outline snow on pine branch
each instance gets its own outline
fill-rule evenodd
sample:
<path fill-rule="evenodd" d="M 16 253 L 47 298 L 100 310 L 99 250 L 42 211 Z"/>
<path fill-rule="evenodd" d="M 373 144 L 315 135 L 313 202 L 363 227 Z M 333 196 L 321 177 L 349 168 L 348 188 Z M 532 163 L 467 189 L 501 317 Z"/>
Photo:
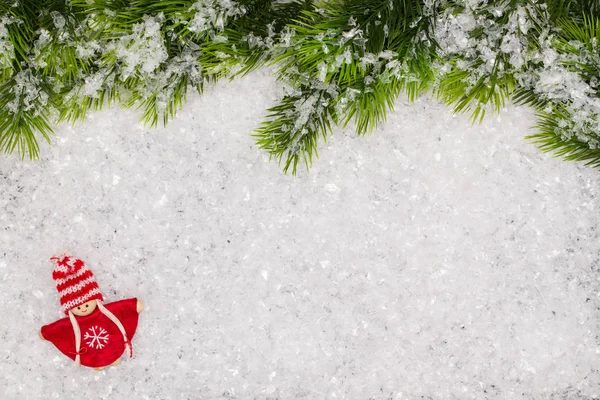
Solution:
<path fill-rule="evenodd" d="M 550 101 L 544 112 L 550 115 L 554 115 L 556 120 L 555 133 L 564 141 L 568 141 L 575 137 L 579 141 L 587 144 L 591 150 L 600 148 L 600 98 L 598 98 L 598 84 L 596 76 L 586 81 L 579 72 L 575 72 L 571 66 L 584 65 L 598 66 L 600 63 L 586 52 L 579 52 L 586 44 L 573 39 L 569 43 L 574 51 L 560 54 L 552 49 L 548 49 L 545 54 L 545 61 L 537 71 L 538 78 L 534 86 L 534 92 L 541 98 Z M 594 43 L 594 51 L 599 51 Z"/>
<path fill-rule="evenodd" d="M 6 103 L 5 109 L 15 116 L 21 112 L 27 112 L 34 116 L 41 114 L 48 102 L 48 94 L 40 88 L 41 79 L 35 75 L 31 69 L 26 69 L 17 73 L 13 76 L 14 84 L 10 91 L 14 98 Z"/>
<path fill-rule="evenodd" d="M 191 32 L 198 33 L 214 30 L 222 32 L 228 20 L 238 18 L 246 13 L 246 8 L 242 5 L 238 5 L 235 1 L 227 0 L 210 0 L 208 1 L 197 1 L 190 9 L 190 11 L 196 11 L 194 18 L 188 23 L 188 28 Z"/>
<path fill-rule="evenodd" d="M 17 19 L 10 16 L 5 15 L 0 18 L 0 69 L 5 70 L 3 69 L 11 68 L 15 55 L 15 51 L 14 46 L 9 36 L 8 25 L 10 24 L 17 23 Z"/>
<path fill-rule="evenodd" d="M 279 77 L 292 88 L 261 129 L 267 148 L 274 139 L 273 148 L 296 155 L 317 150 L 315 137 L 330 131 L 329 122 L 346 123 L 353 118 L 360 134 L 380 123 L 402 89 L 413 99 L 422 91 L 432 89 L 448 104 L 454 104 L 456 112 L 474 109 L 473 116 L 481 116 L 493 106 L 496 111 L 518 90 L 528 92 L 522 98 L 554 118 L 550 125 L 559 140 L 577 140 L 592 149 L 600 147 L 600 101 L 598 97 L 600 54 L 597 46 L 593 21 L 585 20 L 581 31 L 555 23 L 548 2 L 541 0 L 382 0 L 326 2 L 319 9 L 297 1 L 241 2 L 230 0 L 202 0 L 184 2 L 184 8 L 177 2 L 133 2 L 127 10 L 117 9 L 112 2 L 88 2 L 84 0 L 68 0 L 69 7 L 56 6 L 38 13 L 34 22 L 0 13 L 0 69 L 8 94 L 1 108 L 7 115 L 23 111 L 35 116 L 57 105 L 62 119 L 84 118 L 87 109 L 97 109 L 107 101 L 118 100 L 127 106 L 138 105 L 145 110 L 143 119 L 154 123 L 162 117 L 165 122 L 175 114 L 190 86 L 199 89 L 207 82 L 247 72 L 272 60 L 278 61 Z M 13 36 L 27 25 L 26 44 Z M 14 5 L 25 16 L 28 8 Z"/>
<path fill-rule="evenodd" d="M 468 82 L 471 86 L 482 78 L 487 79 L 495 74 L 500 75 L 518 73 L 533 58 L 532 47 L 528 34 L 532 26 L 544 25 L 547 21 L 548 16 L 530 2 L 512 5 L 508 2 L 483 0 L 458 0 L 453 2 L 454 6 L 446 8 L 436 19 L 433 35 L 439 47 L 437 52 L 445 62 L 437 65 L 442 75 L 454 68 L 469 71 Z"/>
<path fill-rule="evenodd" d="M 164 40 L 161 31 L 161 24 L 164 19 L 164 15 L 162 13 L 154 17 L 144 15 L 143 22 L 137 23 L 133 25 L 132 33 L 121 37 L 116 41 L 108 43 L 105 50 L 106 53 L 114 52 L 115 57 L 122 63 L 120 78 L 124 80 L 138 70 L 143 74 L 149 74 L 155 71 L 161 64 L 167 60 L 168 56 Z"/>

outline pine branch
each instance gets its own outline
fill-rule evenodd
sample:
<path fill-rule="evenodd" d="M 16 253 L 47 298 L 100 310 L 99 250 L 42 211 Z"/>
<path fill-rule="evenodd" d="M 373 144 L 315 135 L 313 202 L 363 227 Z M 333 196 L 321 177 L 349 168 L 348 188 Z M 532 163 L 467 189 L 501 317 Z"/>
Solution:
<path fill-rule="evenodd" d="M 58 121 L 68 121 L 72 123 L 85 120 L 88 111 L 98 111 L 103 109 L 103 107 L 110 107 L 112 104 L 120 102 L 120 90 L 114 83 L 114 78 L 116 74 L 114 71 L 98 70 L 94 67 L 95 74 L 90 74 L 81 80 L 76 82 L 72 82 L 67 86 L 62 87 L 60 91 L 57 95 L 61 102 L 58 108 L 59 112 Z"/>
<path fill-rule="evenodd" d="M 545 4 L 553 22 L 566 18 L 573 18 L 576 20 L 580 21 L 584 14 L 593 15 L 598 15 L 600 12 L 600 3 L 596 0 L 547 0 L 542 4 Z"/>
<path fill-rule="evenodd" d="M 546 112 L 542 111 L 535 114 L 539 122 L 533 127 L 540 132 L 525 137 L 545 152 L 552 152 L 555 156 L 563 159 L 566 161 L 582 161 L 585 165 L 600 169 L 600 150 L 596 145 L 590 146 L 589 142 L 590 138 L 574 135 L 569 137 L 560 134 L 564 129 L 563 123 L 570 118 L 569 112 L 554 109 L 550 112 Z M 595 141 L 598 142 L 598 136 L 596 135 Z"/>
<path fill-rule="evenodd" d="M 347 87 L 355 92 L 354 99 L 344 108 L 342 126 L 355 122 L 357 133 L 362 135 L 371 132 L 375 127 L 384 122 L 388 111 L 394 109 L 394 104 L 400 93 L 406 92 L 410 101 L 415 101 L 421 93 L 428 90 L 435 78 L 432 64 L 434 57 L 431 47 L 429 37 L 425 40 L 414 40 L 424 33 L 427 38 L 429 20 L 425 19 L 411 28 L 398 30 L 396 35 L 390 38 L 386 56 L 391 56 L 383 65 L 373 68 L 370 73 L 356 83 L 352 83 Z"/>
<path fill-rule="evenodd" d="M 0 39 L 0 45 L 3 49 L 0 59 L 0 64 L 2 71 L 0 85 L 0 149 L 9 154 L 15 151 L 23 158 L 27 155 L 31 160 L 39 157 L 39 145 L 36 137 L 39 133 L 48 143 L 52 132 L 49 121 L 50 106 L 55 104 L 54 94 L 46 76 L 37 72 L 32 65 L 30 53 L 34 45 L 34 39 L 37 30 L 43 26 L 44 14 L 38 11 L 49 5 L 48 2 L 15 2 L 1 1 L 0 6 L 0 24 L 5 29 L 6 35 Z M 61 2 L 57 1 L 55 6 L 60 6 Z"/>
<path fill-rule="evenodd" d="M 312 164 L 313 158 L 318 156 L 318 137 L 321 136 L 325 142 L 331 129 L 331 122 L 335 117 L 335 110 L 331 101 L 338 95 L 331 87 L 323 86 L 316 91 L 314 86 L 301 86 L 295 93 L 286 96 L 275 106 L 269 109 L 267 119 L 260 128 L 256 129 L 257 145 L 268 152 L 272 158 L 277 159 L 280 163 L 284 160 L 284 173 L 292 167 L 292 174 L 296 174 L 299 161 L 303 159 L 307 168 Z"/>
<path fill-rule="evenodd" d="M 126 107 L 132 107 L 137 104 L 139 109 L 144 109 L 141 120 L 153 127 L 157 126 L 158 122 L 162 119 L 162 123 L 166 125 L 170 119 L 174 118 L 177 112 L 183 105 L 185 101 L 189 84 L 190 77 L 188 73 L 183 73 L 179 74 L 170 74 L 166 80 L 162 79 L 158 80 L 159 89 L 155 89 L 152 81 L 142 83 L 137 85 L 127 101 L 122 104 Z M 146 85 L 150 86 L 150 90 L 145 90 Z"/>
<path fill-rule="evenodd" d="M 279 77 L 291 90 L 270 112 L 255 133 L 258 145 L 295 174 L 300 161 L 309 167 L 315 159 L 320 138 L 326 140 L 334 125 L 354 124 L 357 134 L 364 135 L 384 121 L 400 93 L 406 92 L 412 101 L 423 91 L 431 90 L 457 112 L 471 112 L 473 121 L 481 120 L 487 110 L 499 111 L 508 99 L 535 107 L 539 118 L 538 133 L 529 137 L 543 149 L 570 160 L 580 160 L 599 168 L 597 151 L 600 146 L 600 63 L 597 56 L 600 27 L 598 2 L 590 0 L 504 0 L 431 2 L 423 0 L 326 0 L 315 5 L 311 0 L 228 0 L 36 0 L 28 1 L 0 0 L 0 149 L 36 158 L 39 152 L 36 136 L 49 141 L 51 117 L 74 122 L 85 118 L 86 113 L 115 103 L 142 109 L 142 120 L 151 125 L 166 124 L 184 104 L 188 90 L 202 91 L 204 86 L 224 78 L 236 78 L 264 65 L 277 65 Z"/>
<path fill-rule="evenodd" d="M 155 125 L 161 117 L 165 125 L 170 118 L 174 118 L 176 111 L 182 107 L 188 90 L 190 86 L 201 92 L 206 83 L 213 83 L 225 77 L 233 78 L 244 75 L 266 63 L 271 55 L 272 44 L 278 37 L 282 28 L 301 10 L 309 6 L 306 2 L 294 2 L 278 4 L 268 0 L 257 0 L 243 2 L 244 11 L 243 15 L 230 21 L 222 31 L 212 32 L 202 41 L 186 43 L 191 47 L 183 49 L 184 54 L 174 57 L 170 64 L 158 71 L 167 71 L 162 84 L 154 83 L 154 79 L 145 78 L 149 83 L 142 91 L 151 94 L 145 95 L 134 89 L 133 94 L 125 105 L 131 106 L 140 100 L 140 108 L 144 108 L 143 121 Z M 169 68 L 183 59 L 187 59 L 188 65 L 184 68 L 184 72 L 176 72 L 169 77 Z M 147 87 L 158 87 L 148 92 Z M 196 71 L 189 72 L 190 67 Z M 191 63 L 193 57 L 195 61 Z"/>
<path fill-rule="evenodd" d="M 46 106 L 49 97 L 48 93 L 50 89 L 42 82 L 38 81 L 36 77 L 32 75 L 31 71 L 27 70 L 16 74 L 10 79 L 0 83 L 0 110 L 2 110 L 0 121 L 0 148 L 9 154 L 16 150 L 23 159 L 27 154 L 30 159 L 37 159 L 39 155 L 39 146 L 36 137 L 39 133 L 49 144 L 51 131 L 49 117 Z"/>
<path fill-rule="evenodd" d="M 26 61 L 37 26 L 37 16 L 38 8 L 34 2 L 16 2 L 8 0 L 2 0 L 0 3 L 0 17 L 2 25 L 6 27 L 8 34 L 7 40 L 10 45 L 11 49 L 7 52 L 3 54 L 4 57 L 9 56 L 13 61 L 13 69 L 20 70 L 20 63 Z"/>
<path fill-rule="evenodd" d="M 442 76 L 434 92 L 446 105 L 453 106 L 454 112 L 470 112 L 472 122 L 481 122 L 487 110 L 499 112 L 518 87 L 518 77 L 528 66 L 536 49 L 536 35 L 531 27 L 547 22 L 545 10 L 527 1 L 513 0 L 509 2 L 493 2 L 485 3 L 472 9 L 467 7 L 464 1 L 446 1 L 442 17 L 437 23 L 436 30 L 438 37 L 443 37 L 444 41 L 437 44 L 438 53 L 444 61 Z M 464 44 L 461 34 L 467 34 L 468 43 Z"/>
<path fill-rule="evenodd" d="M 267 0 L 253 2 L 246 5 L 247 11 L 245 15 L 231 22 L 225 30 L 216 37 L 204 42 L 200 45 L 202 55 L 199 60 L 212 82 L 226 77 L 232 78 L 243 76 L 256 69 L 270 62 L 277 53 L 276 45 L 288 31 L 287 27 L 300 13 L 312 11 L 312 2 L 304 0 L 279 3 Z"/>
<path fill-rule="evenodd" d="M 123 3 L 105 0 L 89 3 L 84 0 L 76 0 L 72 3 L 78 7 L 80 12 L 90 16 L 90 24 L 95 30 L 93 38 L 102 38 L 98 47 L 108 49 L 102 53 L 100 67 L 106 72 L 102 78 L 102 84 L 92 96 L 81 95 L 81 83 L 73 86 L 70 101 L 66 106 L 72 109 L 61 112 L 61 117 L 71 120 L 84 118 L 87 108 L 101 109 L 105 98 L 108 102 L 118 100 L 125 107 L 137 107 L 143 109 L 142 121 L 155 127 L 159 120 L 165 124 L 174 117 L 185 101 L 188 90 L 193 88 L 202 93 L 204 85 L 209 82 L 213 83 L 226 76 L 232 77 L 244 74 L 264 64 L 269 57 L 268 48 L 253 45 L 249 37 L 260 38 L 262 34 L 272 41 L 277 34 L 277 29 L 281 29 L 302 9 L 308 7 L 307 2 L 292 2 L 279 5 L 269 0 L 246 0 L 228 5 L 228 3 L 187 1 L 156 1 L 139 0 Z M 127 54 L 143 49 L 145 39 L 156 48 L 156 57 L 162 57 L 159 64 L 148 70 L 148 63 L 133 65 Z M 154 32 L 152 37 L 148 36 L 149 31 Z"/>
<path fill-rule="evenodd" d="M 543 151 L 549 152 L 568 161 L 581 161 L 596 168 L 600 167 L 600 65 L 597 58 L 600 35 L 600 18 L 585 14 L 577 18 L 563 17 L 557 20 L 559 30 L 553 39 L 546 44 L 549 48 L 545 51 L 553 51 L 556 59 L 551 63 L 539 63 L 536 72 L 536 84 L 522 89 L 518 94 L 516 100 L 523 104 L 531 105 L 537 109 L 538 124 L 536 126 L 538 133 L 527 137 Z"/>
<path fill-rule="evenodd" d="M 422 4 L 418 1 L 371 1 L 370 2 L 346 1 L 341 7 L 336 3 L 326 3 L 323 13 L 305 11 L 296 23 L 289 25 L 289 35 L 286 41 L 279 44 L 280 54 L 272 60 L 279 66 L 279 77 L 293 87 L 294 93 L 285 97 L 279 104 L 270 109 L 267 118 L 256 131 L 257 144 L 281 162 L 285 156 L 284 171 L 292 167 L 293 175 L 301 157 L 308 168 L 317 154 L 318 137 L 325 139 L 331 132 L 332 123 L 345 125 L 354 121 L 358 134 L 364 134 L 385 120 L 386 114 L 402 90 L 407 90 L 412 99 L 433 80 L 430 49 L 427 38 L 429 20 L 420 18 Z"/>

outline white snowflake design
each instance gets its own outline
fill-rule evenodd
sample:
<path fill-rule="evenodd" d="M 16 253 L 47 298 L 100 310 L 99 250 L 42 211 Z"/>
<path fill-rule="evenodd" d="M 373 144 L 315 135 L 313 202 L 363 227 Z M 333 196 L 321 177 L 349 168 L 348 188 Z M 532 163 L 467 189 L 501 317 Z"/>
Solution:
<path fill-rule="evenodd" d="M 86 340 L 86 344 L 92 348 L 101 349 L 107 344 L 109 340 L 109 336 L 106 330 L 101 327 L 95 326 L 91 326 L 85 334 L 84 339 Z"/>

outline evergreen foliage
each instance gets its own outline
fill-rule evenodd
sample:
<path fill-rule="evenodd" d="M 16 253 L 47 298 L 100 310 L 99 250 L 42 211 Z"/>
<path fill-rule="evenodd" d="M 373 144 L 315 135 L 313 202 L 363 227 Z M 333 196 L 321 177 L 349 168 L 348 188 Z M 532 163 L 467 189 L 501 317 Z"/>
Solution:
<path fill-rule="evenodd" d="M 544 151 L 600 168 L 600 100 L 598 94 L 600 74 L 600 8 L 595 0 L 328 0 L 316 2 L 305 0 L 0 0 L 0 148 L 6 153 L 18 152 L 22 157 L 38 158 L 40 138 L 50 142 L 54 122 L 74 122 L 84 119 L 88 111 L 115 104 L 141 109 L 141 120 L 153 126 L 173 119 L 183 104 L 190 89 L 201 93 L 205 86 L 223 78 L 233 79 L 265 65 L 274 65 L 287 93 L 270 110 L 254 134 L 258 145 L 283 164 L 284 170 L 295 173 L 301 161 L 309 168 L 317 154 L 320 139 L 327 140 L 334 126 L 353 125 L 360 136 L 382 123 L 402 92 L 413 100 L 428 91 L 458 112 L 470 112 L 473 121 L 480 121 L 487 111 L 498 112 L 509 101 L 534 107 L 538 117 L 537 132 L 528 137 Z"/>

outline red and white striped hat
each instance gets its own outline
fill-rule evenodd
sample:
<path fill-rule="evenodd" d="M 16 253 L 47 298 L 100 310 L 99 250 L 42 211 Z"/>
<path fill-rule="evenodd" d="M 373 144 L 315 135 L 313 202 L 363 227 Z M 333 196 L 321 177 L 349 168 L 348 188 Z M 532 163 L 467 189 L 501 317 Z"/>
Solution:
<path fill-rule="evenodd" d="M 67 314 L 69 310 L 94 299 L 104 301 L 93 273 L 87 267 L 83 261 L 67 255 L 62 255 L 50 258 L 56 264 L 53 273 L 53 278 L 56 284 L 60 297 L 61 311 Z"/>

